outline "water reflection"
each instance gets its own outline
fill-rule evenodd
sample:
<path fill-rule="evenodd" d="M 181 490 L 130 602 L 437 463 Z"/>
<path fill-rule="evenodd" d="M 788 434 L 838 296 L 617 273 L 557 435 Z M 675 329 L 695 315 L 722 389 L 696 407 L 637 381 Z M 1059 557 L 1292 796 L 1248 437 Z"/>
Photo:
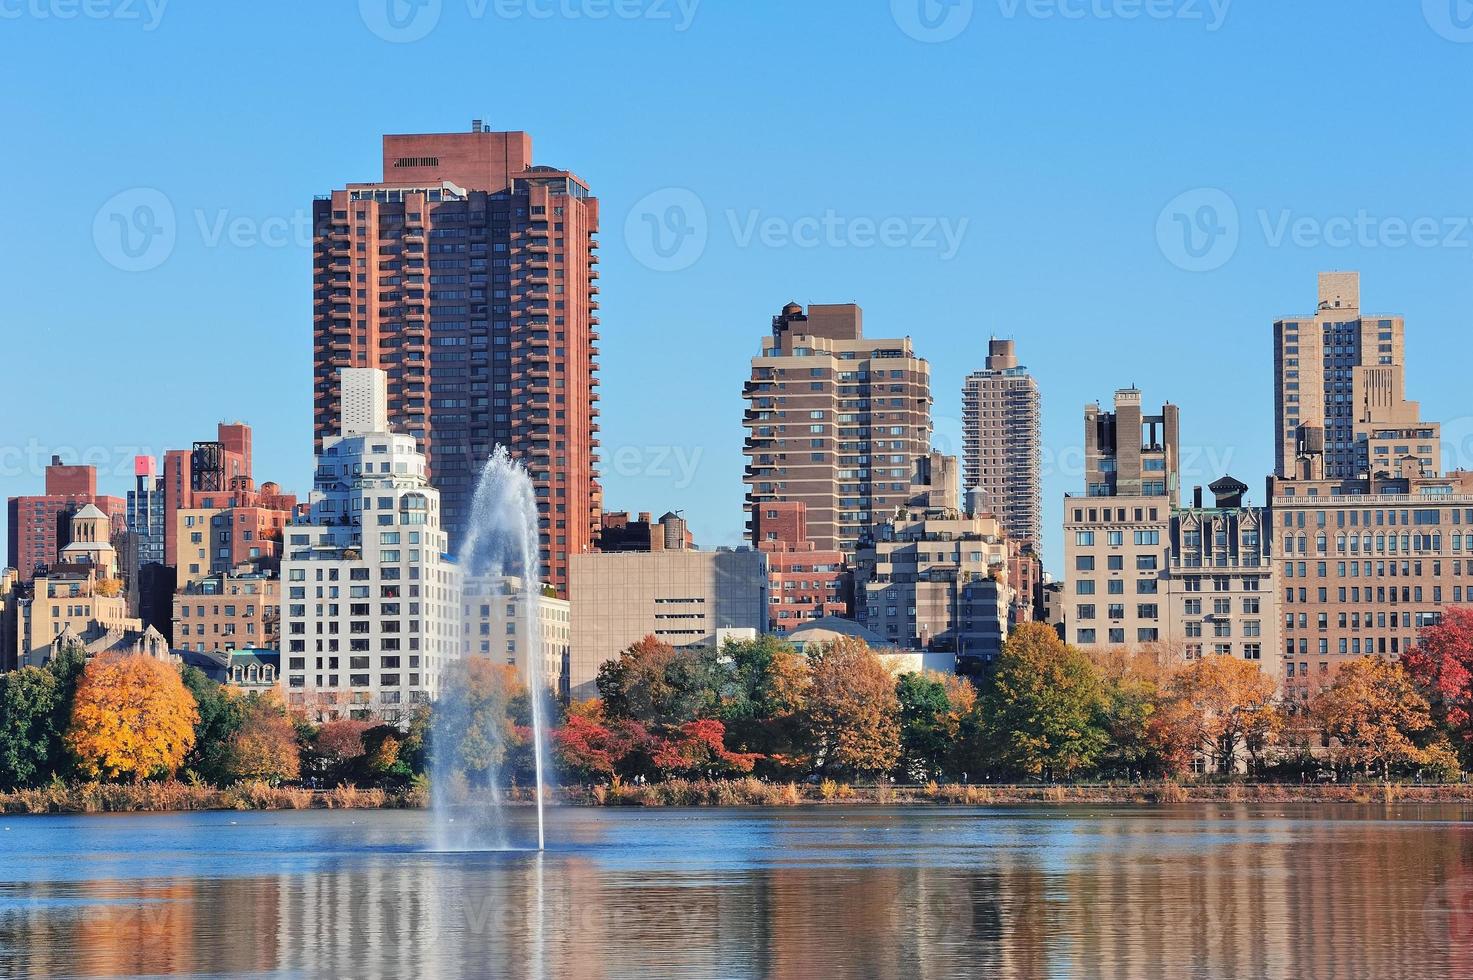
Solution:
<path fill-rule="evenodd" d="M 169 817 L 9 819 L 0 843 L 0 977 L 239 975 L 310 977 L 887 977 L 1459 977 L 1473 975 L 1473 844 L 1461 808 L 1261 809 L 1218 807 L 1149 811 L 802 810 L 798 811 L 559 811 L 552 829 L 563 847 L 550 853 L 423 854 L 429 829 L 422 814 L 264 814 Z"/>

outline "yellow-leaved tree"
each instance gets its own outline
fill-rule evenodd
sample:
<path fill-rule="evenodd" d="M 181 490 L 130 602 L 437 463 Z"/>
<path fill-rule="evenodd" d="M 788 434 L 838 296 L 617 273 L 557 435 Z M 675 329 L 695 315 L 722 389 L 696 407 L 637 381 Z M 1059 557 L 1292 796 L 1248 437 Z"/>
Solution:
<path fill-rule="evenodd" d="M 178 671 L 169 663 L 143 655 L 120 657 L 100 657 L 87 665 L 79 681 L 66 741 L 84 774 L 92 778 L 143 780 L 175 773 L 193 745 L 198 712 L 195 701 L 184 686 Z"/>

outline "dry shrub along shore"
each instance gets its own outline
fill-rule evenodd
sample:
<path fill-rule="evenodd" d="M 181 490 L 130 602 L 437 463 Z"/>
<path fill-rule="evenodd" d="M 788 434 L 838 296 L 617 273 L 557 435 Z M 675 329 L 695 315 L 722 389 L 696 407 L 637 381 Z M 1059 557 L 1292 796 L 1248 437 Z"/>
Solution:
<path fill-rule="evenodd" d="M 1332 804 L 1473 804 L 1473 786 L 1462 784 L 1361 783 L 1349 785 L 1160 782 L 1128 785 L 1018 786 L 956 785 L 898 786 L 885 784 L 856 786 L 827 780 L 816 784 L 773 783 L 752 778 L 732 780 L 676 780 L 645 784 L 612 784 L 559 788 L 555 793 L 558 803 L 575 806 L 688 807 L 783 807 L 807 805 L 1004 806 L 1031 805 L 1125 805 L 1148 806 L 1197 803 Z M 224 789 L 168 781 L 137 784 L 59 783 L 0 794 L 0 813 L 11 815 L 177 812 L 224 810 L 410 809 L 427 807 L 428 797 L 422 788 L 397 792 L 344 786 L 329 790 L 313 790 L 251 782 Z M 529 791 L 513 791 L 508 798 L 513 803 L 531 804 Z"/>

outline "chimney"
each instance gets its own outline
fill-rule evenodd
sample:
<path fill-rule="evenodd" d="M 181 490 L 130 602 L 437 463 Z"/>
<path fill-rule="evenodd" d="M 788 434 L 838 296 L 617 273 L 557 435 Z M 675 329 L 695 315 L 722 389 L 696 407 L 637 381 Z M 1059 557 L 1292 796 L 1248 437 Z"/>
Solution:
<path fill-rule="evenodd" d="M 1202 486 L 1195 486 L 1193 494 L 1193 505 L 1195 509 L 1202 509 L 1204 504 L 1204 495 Z"/>

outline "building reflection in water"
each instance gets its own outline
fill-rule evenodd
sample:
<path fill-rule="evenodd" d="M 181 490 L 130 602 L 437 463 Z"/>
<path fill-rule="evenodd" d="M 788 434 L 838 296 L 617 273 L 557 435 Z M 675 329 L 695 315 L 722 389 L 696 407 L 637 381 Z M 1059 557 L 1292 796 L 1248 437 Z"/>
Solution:
<path fill-rule="evenodd" d="M 444 855 L 400 852 L 341 857 L 292 872 L 238 876 L 116 877 L 91 881 L 6 883 L 0 864 L 0 977 L 228 975 L 376 978 L 480 976 L 526 978 L 811 977 L 1110 977 L 1210 976 L 1431 977 L 1468 975 L 1473 886 L 1473 840 L 1454 822 L 1418 821 L 1416 812 L 1342 811 L 1332 820 L 1224 807 L 1088 814 L 821 811 L 644 818 L 580 815 L 580 844 L 560 854 Z M 647 850 L 646 835 L 668 836 Z"/>

